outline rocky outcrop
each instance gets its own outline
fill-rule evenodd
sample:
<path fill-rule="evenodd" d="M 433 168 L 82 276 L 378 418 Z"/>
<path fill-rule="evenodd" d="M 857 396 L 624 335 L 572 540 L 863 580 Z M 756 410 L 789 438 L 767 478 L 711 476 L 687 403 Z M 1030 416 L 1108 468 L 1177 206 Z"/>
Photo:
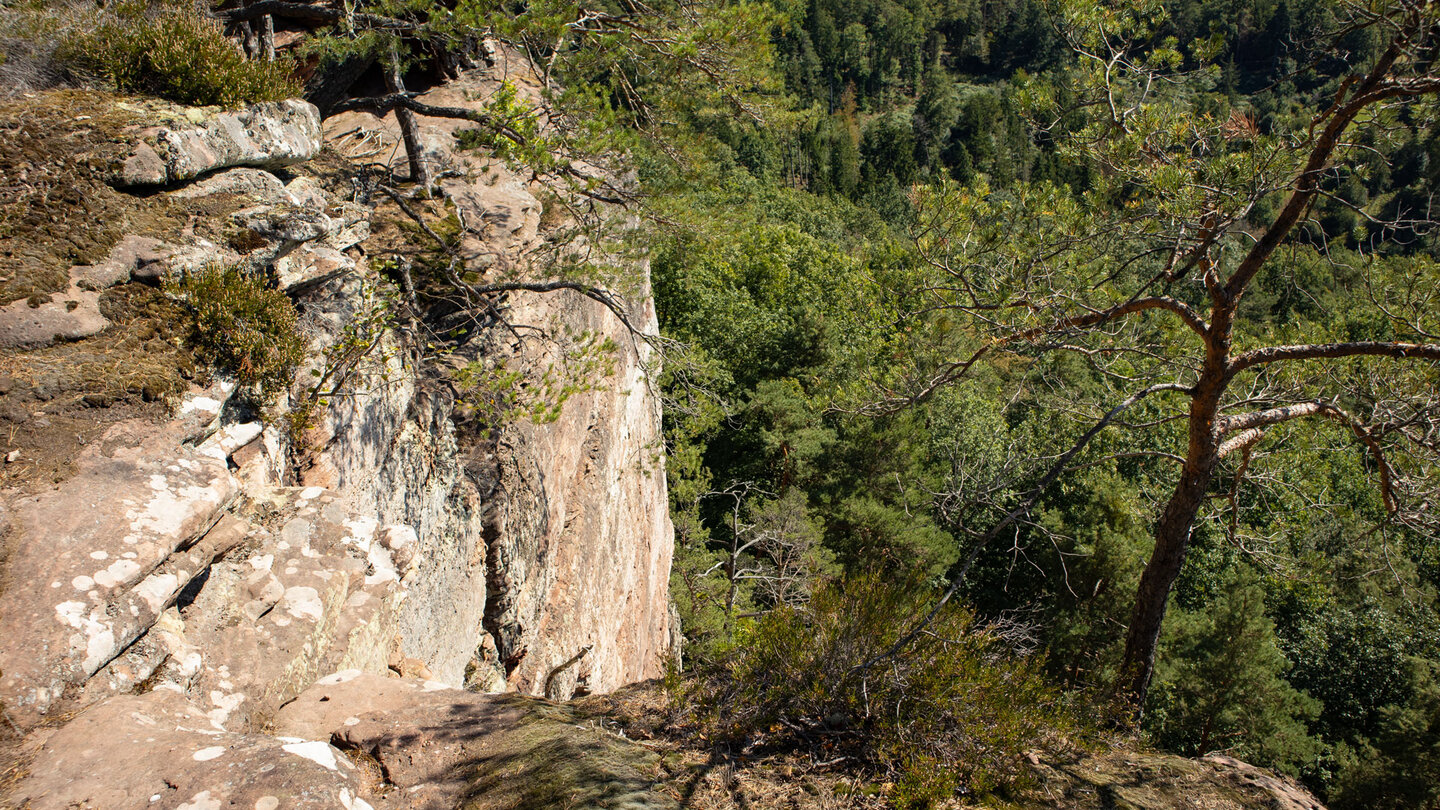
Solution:
<path fill-rule="evenodd" d="M 308 739 L 328 739 L 341 750 L 368 758 L 379 768 L 381 787 L 368 792 L 378 810 L 418 807 L 460 807 L 482 810 L 515 808 L 598 807 L 634 810 L 668 810 L 677 804 L 656 788 L 657 755 L 599 726 L 585 723 L 574 709 L 515 696 L 482 695 L 443 689 L 439 684 L 389 679 L 357 673 L 340 673 L 321 682 L 288 705 L 274 719 L 277 733 Z"/>
<path fill-rule="evenodd" d="M 196 397 L 189 402 L 190 410 L 159 429 L 134 423 L 118 425 L 79 459 L 79 472 L 65 486 L 39 495 L 8 500 L 3 516 L 10 547 L 6 562 L 7 581 L 26 585 L 6 588 L 0 633 L 7 641 L 0 650 L 0 693 L 15 718 L 32 721 L 92 677 L 149 630 L 168 604 L 216 558 L 232 550 L 240 538 L 224 529 L 211 539 L 211 530 L 240 493 L 223 459 L 185 440 L 197 435 L 207 406 L 219 406 L 213 398 Z"/>
<path fill-rule="evenodd" d="M 319 114 L 315 107 L 299 99 L 255 105 L 238 111 L 211 112 L 154 103 L 132 106 L 130 121 L 144 120 L 143 115 L 168 122 L 160 127 L 123 126 L 114 136 L 126 146 L 112 161 L 121 166 L 109 179 L 120 186 L 153 186 L 179 182 L 220 171 L 171 195 L 172 200 L 194 200 L 223 196 L 262 204 L 220 218 L 231 231 L 250 232 L 271 244 L 266 252 L 248 258 L 249 264 L 264 267 L 303 244 L 330 238 L 326 250 L 344 249 L 365 238 L 355 227 L 365 216 L 349 208 L 336 220 L 325 214 L 327 200 L 311 185 L 291 183 L 288 187 L 272 174 L 253 167 L 281 168 L 314 158 L 321 146 Z M 123 235 L 100 262 L 69 267 L 67 289 L 8 302 L 0 308 L 0 349 L 36 348 L 97 335 L 113 324 L 100 306 L 104 291 L 138 278 L 154 284 L 170 272 L 211 262 L 240 262 L 237 251 L 191 234 L 171 234 L 169 242 L 151 236 Z"/>
<path fill-rule="evenodd" d="M 22 299 L 0 308 L 0 349 L 30 348 L 48 345 L 58 340 L 76 340 L 97 334 L 112 324 L 101 312 L 100 299 L 103 290 L 129 281 L 138 273 L 153 276 L 165 254 L 163 243 L 153 238 L 130 235 L 122 238 L 103 261 L 94 265 L 79 265 L 69 268 L 69 287 L 64 293 L 48 296 L 49 301 Z"/>
<path fill-rule="evenodd" d="M 192 108 L 185 109 L 168 125 L 140 130 L 140 139 L 113 178 L 113 182 L 126 186 L 162 185 L 191 179 L 219 169 L 242 166 L 276 168 L 297 164 L 314 157 L 320 147 L 320 116 L 315 106 L 297 98 L 284 101 L 258 104 L 236 111 L 209 112 Z"/>
<path fill-rule="evenodd" d="M 521 692 L 563 699 L 576 693 L 601 692 L 663 674 L 670 643 L 668 580 L 657 575 L 669 569 L 674 537 L 663 489 L 654 484 L 664 476 L 658 398 L 649 394 L 651 349 L 625 332 L 611 313 L 573 293 L 513 301 L 512 315 L 520 323 L 563 323 L 576 334 L 602 335 L 621 345 L 611 373 L 597 389 L 570 397 L 553 423 L 514 422 L 502 432 L 498 447 L 500 497 L 488 547 L 497 560 L 493 565 L 486 624 L 496 636 L 510 685 Z M 513 368 L 544 369 L 564 362 L 565 345 L 508 341 L 502 348 Z M 631 321 L 644 330 L 656 330 L 654 307 L 647 304 L 631 313 Z M 612 508 L 598 511 L 588 505 L 602 501 Z"/>
<path fill-rule="evenodd" d="M 122 234 L 101 259 L 69 268 L 70 290 L 14 302 L 0 311 L 0 347 L 19 360 L 61 364 L 90 345 L 143 345 L 157 359 L 177 348 L 121 304 L 164 300 L 159 281 L 215 262 L 266 274 L 296 303 L 308 352 L 290 389 L 268 404 L 226 379 L 185 383 L 164 414 L 136 409 L 76 438 L 78 449 L 51 478 L 0 492 L 0 698 L 7 724 L 26 731 L 27 778 L 10 798 L 30 807 L 409 807 L 451 802 L 480 807 L 528 807 L 577 798 L 591 806 L 667 807 L 649 788 L 646 753 L 542 704 L 471 693 L 513 691 L 564 697 L 578 691 L 602 691 L 660 673 L 671 633 L 667 596 L 670 536 L 649 348 L 599 303 L 565 293 L 499 302 L 532 339 L 480 334 L 444 364 L 425 358 L 413 323 L 397 316 L 396 287 L 368 264 L 373 206 L 340 198 L 297 164 L 319 148 L 318 117 L 300 101 L 219 114 L 126 102 L 130 122 L 154 113 L 164 126 L 130 128 L 130 149 L 110 183 L 152 187 L 116 203 L 127 211 L 165 210 L 144 235 Z M 474 274 L 523 264 L 548 245 L 538 194 L 529 181 L 455 150 L 448 121 L 424 130 L 453 171 L 442 188 L 464 222 L 460 242 Z M 545 424 L 521 419 L 500 430 L 457 429 L 457 413 L 471 410 L 447 378 L 457 362 L 500 363 L 536 379 L 572 361 L 567 342 L 582 334 L 609 341 L 605 377 L 574 396 Z M 630 323 L 655 330 L 642 263 Z M 497 82 L 478 76 L 445 98 L 463 104 Z M 2 416 L 52 431 L 49 412 L 10 409 Z M 350 119 L 391 138 L 389 121 Z M 397 742 L 437 740 L 422 753 Z M 266 168 L 297 165 L 283 178 Z"/>
<path fill-rule="evenodd" d="M 538 378 L 548 373 L 563 376 L 580 340 L 614 344 L 610 374 L 566 401 L 555 420 L 541 424 L 522 418 L 507 424 L 496 443 L 458 448 L 476 493 L 493 488 L 493 500 L 482 523 L 469 523 L 468 531 L 482 530 L 488 581 L 481 646 L 473 651 L 472 682 L 500 684 L 523 693 L 565 699 L 577 692 L 601 692 L 663 673 L 670 646 L 668 579 L 673 539 L 665 493 L 658 400 L 649 385 L 657 358 L 610 310 L 572 290 L 546 294 L 514 295 L 505 302 L 508 321 L 526 326 L 528 338 L 495 328 L 483 349 L 487 360 Z M 495 272 L 519 266 L 544 246 L 543 207 L 529 181 L 498 166 L 492 157 L 458 150 L 455 133 L 474 125 L 464 120 L 419 117 L 427 161 L 453 175 L 440 184 L 461 225 L 460 251 L 468 267 Z M 371 491 L 396 520 L 415 511 L 419 502 L 436 503 L 442 486 L 420 500 L 407 481 L 427 480 L 412 470 L 403 475 L 388 474 L 395 467 L 414 466 L 415 460 L 379 464 L 380 477 L 368 478 L 383 435 L 324 455 L 310 481 L 350 492 Z M 519 59 L 497 46 L 493 71 L 475 71 L 419 97 L 429 105 L 476 108 L 501 86 L 498 76 L 508 76 L 516 93 L 539 93 L 508 60 Z M 353 112 L 326 119 L 326 133 L 335 148 L 402 155 L 395 117 Z M 648 266 L 635 266 L 628 320 L 643 334 L 659 331 L 648 288 Z M 379 425 L 386 420 L 364 410 L 385 407 L 358 399 L 350 408 L 350 421 Z M 439 651 L 415 646 L 407 635 L 406 653 L 424 657 Z M 423 536 L 434 521 L 419 521 L 416 526 Z M 472 534 L 460 533 L 460 544 L 468 549 Z M 446 656 L 438 666 L 448 671 L 455 659 Z M 404 161 L 397 159 L 393 170 L 404 172 Z"/>

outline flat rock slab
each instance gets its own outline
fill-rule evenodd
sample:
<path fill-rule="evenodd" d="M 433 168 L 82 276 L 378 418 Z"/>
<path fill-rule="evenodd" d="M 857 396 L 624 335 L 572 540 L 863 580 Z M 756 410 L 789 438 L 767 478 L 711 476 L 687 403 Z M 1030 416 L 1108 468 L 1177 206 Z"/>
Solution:
<path fill-rule="evenodd" d="M 516 695 L 480 695 L 430 682 L 396 679 L 350 671 L 324 678 L 279 711 L 273 723 L 278 733 L 332 741 L 340 750 L 359 752 L 377 762 L 382 776 L 365 796 L 379 809 L 462 808 L 469 810 L 524 810 L 559 807 L 670 810 L 675 802 L 655 788 L 656 754 L 600 728 L 584 725 L 568 707 Z"/>
<path fill-rule="evenodd" d="M 126 234 L 105 260 L 97 264 L 73 266 L 69 269 L 70 283 L 67 291 L 31 299 L 20 299 L 0 308 L 0 349 L 38 348 L 62 340 L 76 340 L 97 334 L 109 326 L 111 322 L 102 315 L 99 304 L 100 292 L 112 286 L 130 281 L 134 275 L 144 276 L 146 268 L 157 268 L 167 252 L 160 240 Z"/>
<path fill-rule="evenodd" d="M 380 539 L 383 528 L 373 519 L 352 514 L 330 492 L 312 488 L 276 490 L 246 511 L 260 524 L 252 527 L 243 553 L 231 555 L 213 565 L 203 587 L 183 612 L 185 640 L 203 652 L 203 661 L 190 690 L 212 719 L 233 730 L 262 724 L 276 709 L 328 673 L 347 668 L 384 672 L 395 646 L 395 607 L 405 596 L 391 552 Z M 143 672 L 149 663 L 132 665 Z"/>
<path fill-rule="evenodd" d="M 139 142 L 124 161 L 123 167 L 111 181 L 120 186 L 152 186 L 180 182 L 220 169 L 242 166 L 262 168 L 277 168 L 302 162 L 313 157 L 320 149 L 320 117 L 316 106 L 299 99 L 255 104 L 239 110 L 214 113 L 192 108 L 183 110 L 176 124 L 141 131 Z"/>
<path fill-rule="evenodd" d="M 1229 757 L 1215 756 L 1196 759 L 1151 752 L 1119 750 L 1104 754 L 1077 755 L 1066 757 L 1051 754 L 1031 756 L 1031 764 L 1040 784 L 1016 804 L 1027 809 L 1063 807 L 1075 810 L 1170 810 L 1177 807 L 1198 810 L 1325 810 L 1324 805 L 1299 784 Z"/>
<path fill-rule="evenodd" d="M 30 348 L 47 346 L 57 341 L 76 340 L 98 334 L 111 324 L 101 313 L 99 305 L 99 292 L 92 290 L 85 290 L 72 283 L 67 291 L 32 300 L 22 299 L 0 308 L 0 349 Z"/>
<path fill-rule="evenodd" d="M 210 723 L 205 714 L 175 691 L 159 690 L 142 695 L 113 697 L 84 711 L 45 741 L 29 767 L 30 776 L 18 785 L 10 799 L 18 806 L 38 810 L 69 810 L 73 808 L 203 810 L 264 808 L 294 810 L 369 810 L 370 805 L 358 797 L 357 767 L 326 742 L 224 732 Z"/>
<path fill-rule="evenodd" d="M 184 442 L 196 423 L 214 416 L 202 406 L 220 404 L 204 399 L 162 430 L 146 424 L 119 423 L 86 449 L 76 461 L 77 473 L 59 488 L 37 495 L 0 499 L 0 524 L 8 524 L 6 576 L 11 584 L 0 597 L 0 697 L 15 722 L 28 726 L 142 635 L 177 594 L 210 561 L 177 551 L 208 548 L 197 540 L 208 532 L 240 492 L 223 456 Z"/>

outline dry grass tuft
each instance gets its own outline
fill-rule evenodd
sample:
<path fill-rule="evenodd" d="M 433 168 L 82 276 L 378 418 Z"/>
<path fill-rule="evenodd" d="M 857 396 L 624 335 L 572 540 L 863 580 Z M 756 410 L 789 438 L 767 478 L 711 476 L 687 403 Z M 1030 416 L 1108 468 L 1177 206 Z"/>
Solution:
<path fill-rule="evenodd" d="M 56 56 L 60 43 L 81 32 L 93 30 L 97 16 L 95 3 L 82 0 L 60 0 L 56 2 L 31 1 L 10 3 L 0 9 L 0 81 L 0 100 L 64 86 L 69 79 L 64 65 Z"/>
<path fill-rule="evenodd" d="M 140 128 L 168 123 L 179 112 L 172 105 L 119 97 L 94 91 L 60 90 L 0 101 L 0 305 L 35 295 L 64 291 L 68 286 L 68 267 L 101 261 L 124 233 L 172 239 L 195 219 L 195 234 L 217 242 L 225 241 L 225 215 L 240 207 L 241 201 L 227 194 L 182 201 L 164 196 L 136 196 L 113 188 L 106 182 L 133 147 Z"/>

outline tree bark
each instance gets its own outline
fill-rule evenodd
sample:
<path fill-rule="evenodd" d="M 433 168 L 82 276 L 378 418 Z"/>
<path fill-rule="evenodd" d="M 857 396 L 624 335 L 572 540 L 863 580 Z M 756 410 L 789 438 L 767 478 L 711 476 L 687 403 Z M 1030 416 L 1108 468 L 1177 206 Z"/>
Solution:
<path fill-rule="evenodd" d="M 265 15 L 260 19 L 259 30 L 259 49 L 261 57 L 264 61 L 273 62 L 276 58 L 273 15 Z"/>
<path fill-rule="evenodd" d="M 1121 674 L 1121 694 L 1132 707 L 1134 722 L 1140 722 L 1154 669 L 1155 656 L 1170 592 L 1183 566 L 1194 522 L 1212 481 L 1218 458 L 1218 448 L 1213 431 L 1214 417 L 1218 404 L 1218 398 L 1193 401 L 1190 415 L 1191 447 L 1181 476 L 1156 526 L 1154 548 L 1142 575 L 1127 633 L 1124 661 Z"/>
<path fill-rule="evenodd" d="M 395 111 L 406 151 L 411 180 L 417 184 L 423 194 L 428 196 L 432 185 L 432 181 L 423 157 L 423 150 L 415 114 L 412 110 L 398 106 Z M 388 92 L 395 94 L 405 94 L 405 89 L 397 50 L 392 48 L 384 67 L 385 80 Z"/>
<path fill-rule="evenodd" d="M 1194 522 L 1204 501 L 1220 459 L 1221 434 L 1219 420 L 1221 401 L 1233 376 L 1230 359 L 1234 318 L 1240 296 L 1232 296 L 1217 284 L 1208 284 L 1212 298 L 1212 318 L 1204 334 L 1205 360 L 1192 395 L 1188 423 L 1188 444 L 1182 473 L 1156 525 L 1154 549 L 1141 577 L 1128 630 L 1119 683 L 1121 697 L 1130 705 L 1133 723 L 1140 724 L 1154 670 L 1155 656 L 1171 589 L 1183 566 Z M 1211 272 L 1208 261 L 1204 262 L 1206 274 Z"/>
<path fill-rule="evenodd" d="M 248 58 L 255 59 L 259 58 L 260 48 L 254 25 L 248 20 L 239 22 L 239 28 L 245 53 Z M 252 0 L 242 0 L 241 6 L 243 8 L 249 5 Z"/>

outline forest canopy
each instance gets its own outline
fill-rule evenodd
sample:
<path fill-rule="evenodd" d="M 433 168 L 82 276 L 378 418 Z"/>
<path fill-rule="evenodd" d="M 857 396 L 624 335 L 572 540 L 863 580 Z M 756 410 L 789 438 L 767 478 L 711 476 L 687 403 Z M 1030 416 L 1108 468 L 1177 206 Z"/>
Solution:
<path fill-rule="evenodd" d="M 893 621 L 919 631 L 936 601 L 951 598 L 997 626 L 1023 626 L 1027 651 L 1065 691 L 1170 750 L 1192 755 L 1223 751 L 1301 777 L 1335 807 L 1431 807 L 1439 798 L 1440 709 L 1434 699 L 1440 640 L 1435 504 L 1440 407 L 1440 273 L 1432 217 L 1436 176 L 1437 6 L 1426 2 L 880 2 L 777 3 L 776 65 L 789 95 L 764 127 L 730 120 L 696 120 L 699 135 L 717 140 L 718 180 L 675 193 L 692 227 L 660 236 L 654 269 L 663 330 L 690 348 L 668 370 L 671 494 L 679 533 L 674 590 L 698 666 L 742 658 L 772 610 L 797 611 L 825 582 L 886 574 L 932 594 L 930 601 Z M 882 653 L 905 656 L 902 632 Z"/>

